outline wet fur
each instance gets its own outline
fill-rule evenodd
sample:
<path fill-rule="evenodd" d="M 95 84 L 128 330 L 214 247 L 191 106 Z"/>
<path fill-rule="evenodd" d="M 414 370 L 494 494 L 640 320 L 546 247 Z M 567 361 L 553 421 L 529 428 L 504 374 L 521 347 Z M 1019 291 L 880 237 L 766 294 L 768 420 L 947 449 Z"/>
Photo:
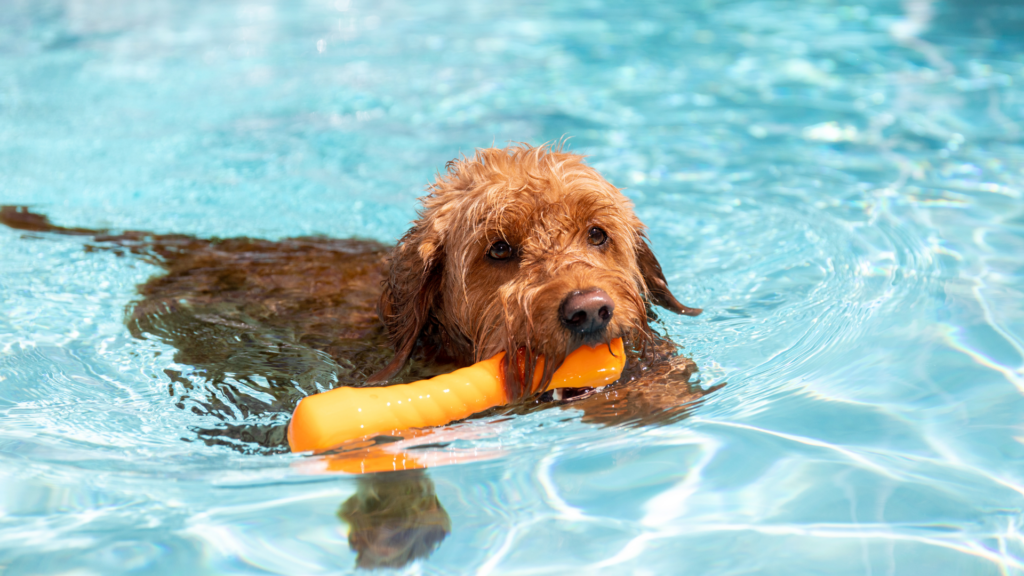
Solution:
<path fill-rule="evenodd" d="M 518 147 L 478 150 L 474 156 L 452 161 L 430 188 L 419 217 L 391 254 L 388 279 L 381 297 L 379 311 L 396 354 L 394 361 L 374 379 L 382 382 L 400 370 L 421 335 L 427 334 L 462 366 L 502 353 L 523 363 L 505 362 L 507 397 L 520 400 L 543 388 L 567 354 L 583 343 L 598 344 L 620 336 L 635 345 L 645 346 L 653 341 L 646 308 L 652 303 L 679 313 L 695 315 L 701 312 L 681 305 L 669 292 L 663 273 L 644 236 L 644 226 L 635 215 L 629 200 L 583 161 L 583 156 L 544 147 Z M 564 298 L 573 291 L 601 288 L 615 301 L 615 313 L 608 328 L 597 341 L 584 342 L 560 325 L 558 310 Z M 497 262 L 486 257 L 488 247 L 497 240 L 507 241 L 516 251 L 511 259 Z M 588 244 L 587 235 L 592 226 L 603 229 L 609 238 L 601 247 Z M 533 373 L 541 356 L 546 359 L 542 375 L 535 387 Z"/>
<path fill-rule="evenodd" d="M 199 440 L 248 452 L 287 452 L 284 426 L 301 397 L 337 386 L 362 386 L 430 377 L 503 350 L 522 355 L 525 372 L 508 362 L 510 396 L 519 400 L 480 415 L 520 414 L 556 407 L 579 409 L 586 423 L 634 427 L 683 419 L 706 391 L 690 382 L 697 367 L 650 326 L 654 305 L 689 316 L 701 312 L 681 305 L 673 296 L 628 200 L 575 155 L 544 148 L 517 147 L 503 150 L 488 149 L 452 162 L 433 184 L 411 229 L 394 248 L 369 240 L 310 237 L 272 241 L 245 238 L 205 239 L 184 235 L 62 227 L 22 207 L 0 206 L 0 223 L 20 231 L 28 242 L 54 234 L 83 237 L 85 250 L 135 256 L 164 270 L 138 287 L 139 299 L 127 306 L 125 323 L 135 338 L 157 338 L 175 349 L 175 363 L 193 367 L 189 374 L 167 368 L 168 391 L 179 407 L 215 420 L 192 428 Z M 451 530 L 451 523 L 427 474 L 417 471 L 360 476 L 357 492 L 340 507 L 338 517 L 349 525 L 349 540 L 361 568 L 400 567 L 430 554 Z M 614 320 L 601 340 L 621 335 L 628 339 L 626 370 L 617 384 L 599 391 L 580 390 L 534 395 L 530 375 L 540 354 L 555 360 L 543 371 L 545 380 L 568 351 L 581 344 L 559 325 L 556 310 L 568 291 L 599 286 L 616 300 Z M 482 257 L 491 241 L 504 238 L 517 248 L 516 259 L 496 266 Z M 595 224 L 604 228 L 611 240 L 603 250 L 584 243 L 586 231 Z"/>
<path fill-rule="evenodd" d="M 479 150 L 473 157 L 455 160 L 435 180 L 412 227 L 393 249 L 374 241 L 310 237 L 272 241 L 246 238 L 204 239 L 183 235 L 61 227 L 23 208 L 0 207 L 0 222 L 35 239 L 53 233 L 84 237 L 86 249 L 134 255 L 165 270 L 138 287 L 141 298 L 127 307 L 126 324 L 136 338 L 155 337 L 176 348 L 175 362 L 195 368 L 190 374 L 168 369 L 169 392 L 181 408 L 217 418 L 221 425 L 194 428 L 202 440 L 250 451 L 253 443 L 271 451 L 285 450 L 284 424 L 301 397 L 337 386 L 361 386 L 421 379 L 506 351 L 523 363 L 506 362 L 510 397 L 519 401 L 490 412 L 523 412 L 557 403 L 551 393 L 535 397 L 532 374 L 541 355 L 548 359 L 541 377 L 546 380 L 568 352 L 582 343 L 560 325 L 557 312 L 562 299 L 572 290 L 601 287 L 616 301 L 615 316 L 600 341 L 623 335 L 628 341 L 628 367 L 618 387 L 576 398 L 572 405 L 585 410 L 587 420 L 612 424 L 644 423 L 681 417 L 687 404 L 704 393 L 688 382 L 696 367 L 650 327 L 653 304 L 689 316 L 700 312 L 681 305 L 671 294 L 628 199 L 574 154 L 549 149 L 524 147 Z M 513 260 L 497 262 L 486 260 L 487 248 L 496 238 L 508 241 L 518 250 Z M 596 224 L 606 231 L 610 240 L 600 248 L 585 243 L 587 231 Z"/>

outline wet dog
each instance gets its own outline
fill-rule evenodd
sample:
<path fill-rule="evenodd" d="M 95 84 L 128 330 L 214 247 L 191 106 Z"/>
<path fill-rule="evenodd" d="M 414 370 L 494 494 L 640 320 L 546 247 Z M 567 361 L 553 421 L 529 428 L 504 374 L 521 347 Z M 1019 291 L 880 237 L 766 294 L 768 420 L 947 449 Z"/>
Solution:
<path fill-rule="evenodd" d="M 645 240 L 642 223 L 635 217 L 630 201 L 575 154 L 540 148 L 479 149 L 473 157 L 450 162 L 444 175 L 438 177 L 423 200 L 423 211 L 391 255 L 388 276 L 378 309 L 395 353 L 394 360 L 372 379 L 379 381 L 392 377 L 404 364 L 418 341 L 425 339 L 463 366 L 501 352 L 525 356 L 525 371 L 520 371 L 514 362 L 506 362 L 507 397 L 519 400 L 537 391 L 530 385 L 538 357 L 548 358 L 539 386 L 544 388 L 566 355 L 582 344 L 604 344 L 620 336 L 637 345 L 652 342 L 647 310 L 651 303 L 681 314 L 696 315 L 701 311 L 681 305 L 669 291 L 661 267 Z"/>
<path fill-rule="evenodd" d="M 128 307 L 126 323 L 136 338 L 156 338 L 176 348 L 175 361 L 193 370 L 167 370 L 170 392 L 182 408 L 218 419 L 217 426 L 195 428 L 201 439 L 247 451 L 284 450 L 284 423 L 301 396 L 341 385 L 364 386 L 416 380 L 470 364 L 502 351 L 524 362 L 506 362 L 506 388 L 515 405 L 500 410 L 517 412 L 546 406 L 564 398 L 538 394 L 567 354 L 582 344 L 604 344 L 619 336 L 626 340 L 629 358 L 621 384 L 596 395 L 578 392 L 575 406 L 584 410 L 586 420 L 608 423 L 646 422 L 680 415 L 703 392 L 688 382 L 696 367 L 650 327 L 655 306 L 692 317 L 701 311 L 683 305 L 673 296 L 628 199 L 576 154 L 546 147 L 485 149 L 451 162 L 429 187 L 419 216 L 394 248 L 369 240 L 343 240 L 315 237 L 271 241 L 245 238 L 203 239 L 183 235 L 63 228 L 21 207 L 0 208 L 0 222 L 30 234 L 59 233 L 86 237 L 86 249 L 135 254 L 165 270 L 139 287 L 140 299 Z M 531 385 L 539 357 L 546 358 L 538 389 Z"/>
<path fill-rule="evenodd" d="M 701 311 L 681 305 L 672 294 L 628 199 L 573 153 L 525 146 L 477 151 L 473 157 L 453 160 L 431 186 L 413 226 L 393 249 L 374 241 L 312 237 L 271 241 L 245 238 L 203 239 L 184 235 L 62 227 L 22 207 L 0 207 L 0 222 L 32 239 L 57 234 L 83 237 L 86 250 L 136 256 L 164 270 L 138 287 L 140 298 L 127 306 L 126 325 L 135 338 L 155 338 L 174 348 L 177 369 L 166 368 L 170 395 L 180 407 L 198 415 L 194 438 L 251 453 L 286 452 L 285 423 L 303 396 L 338 386 L 368 386 L 416 380 L 452 370 L 503 351 L 523 359 L 524 372 L 507 365 L 506 383 L 512 404 L 485 413 L 522 413 L 557 406 L 582 410 L 584 421 L 607 425 L 644 425 L 681 419 L 707 391 L 689 381 L 697 367 L 651 327 L 655 306 L 692 317 Z M 399 567 L 430 554 L 452 529 L 428 474 L 413 471 L 360 476 L 357 491 L 339 509 L 360 568 Z M 617 336 L 627 341 L 627 366 L 619 382 L 600 391 L 579 390 L 538 393 L 567 354 L 582 344 L 605 344 Z M 539 388 L 528 385 L 541 355 L 546 358 Z"/>

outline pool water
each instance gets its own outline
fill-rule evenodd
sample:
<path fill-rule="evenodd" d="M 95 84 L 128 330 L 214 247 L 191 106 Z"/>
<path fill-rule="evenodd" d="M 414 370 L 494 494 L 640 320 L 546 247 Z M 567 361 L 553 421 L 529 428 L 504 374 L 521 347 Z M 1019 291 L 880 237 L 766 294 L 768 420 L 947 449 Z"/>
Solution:
<path fill-rule="evenodd" d="M 163 342 L 132 338 L 123 321 L 136 287 L 160 269 L 138 258 L 84 249 L 87 238 L 0 231 L 0 574 L 333 574 L 359 571 L 343 517 L 367 490 L 395 490 L 428 500 L 426 551 L 394 571 L 415 574 L 1023 574 L 1024 557 L 1024 5 L 1011 1 L 771 1 L 462 3 L 391 0 L 242 1 L 12 0 L 0 7 L 0 204 L 29 205 L 65 226 L 275 239 L 318 234 L 394 242 L 409 225 L 425 184 L 457 154 L 516 140 L 536 144 L 563 138 L 633 200 L 677 298 L 706 312 L 696 319 L 663 314 L 660 326 L 700 368 L 700 387 L 724 385 L 679 417 L 648 425 L 598 426 L 568 407 L 468 422 L 442 451 L 480 456 L 379 483 L 344 475 L 311 474 L 307 456 L 255 453 L 201 441 L 195 430 L 216 422 L 175 405 L 171 378 L 202 379 Z"/>

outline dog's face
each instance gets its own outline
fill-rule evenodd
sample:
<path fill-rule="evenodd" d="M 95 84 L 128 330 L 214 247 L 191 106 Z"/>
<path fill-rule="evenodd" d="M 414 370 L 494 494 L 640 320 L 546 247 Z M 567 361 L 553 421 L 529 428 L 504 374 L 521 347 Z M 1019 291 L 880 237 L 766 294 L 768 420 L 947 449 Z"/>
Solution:
<path fill-rule="evenodd" d="M 424 201 L 421 216 L 396 248 L 379 310 L 396 350 L 397 372 L 425 327 L 438 336 L 447 352 L 466 363 L 481 360 L 505 350 L 508 358 L 520 357 L 522 366 L 506 361 L 506 383 L 510 399 L 532 394 L 533 371 L 540 356 L 546 358 L 540 384 L 543 388 L 566 355 L 582 344 L 602 344 L 620 336 L 635 342 L 650 338 L 646 303 L 658 304 L 680 313 L 700 313 L 679 304 L 668 290 L 659 265 L 643 238 L 643 225 L 633 213 L 631 202 L 576 155 L 542 148 L 479 149 L 474 157 L 449 163 L 447 174 L 438 177 Z"/>

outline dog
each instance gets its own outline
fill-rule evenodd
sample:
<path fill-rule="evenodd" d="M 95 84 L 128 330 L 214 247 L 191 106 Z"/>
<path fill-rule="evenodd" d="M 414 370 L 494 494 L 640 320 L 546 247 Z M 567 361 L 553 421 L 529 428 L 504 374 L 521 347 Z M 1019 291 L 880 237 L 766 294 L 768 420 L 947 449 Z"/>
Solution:
<path fill-rule="evenodd" d="M 167 370 L 170 392 L 181 408 L 218 419 L 218 425 L 193 429 L 204 442 L 228 444 L 242 451 L 286 451 L 285 424 L 293 408 L 303 396 L 338 386 L 372 386 L 416 380 L 466 366 L 502 351 L 521 362 L 505 361 L 506 391 L 513 404 L 496 411 L 523 412 L 573 400 L 587 421 L 609 424 L 645 423 L 684 415 L 687 406 L 706 392 L 688 382 L 697 367 L 651 327 L 655 307 L 694 317 L 702 311 L 682 305 L 672 294 L 629 200 L 578 155 L 552 146 L 488 148 L 450 162 L 429 187 L 416 220 L 394 248 L 369 240 L 310 237 L 272 241 L 246 238 L 202 239 L 184 235 L 61 227 L 22 207 L 0 208 L 0 222 L 33 235 L 55 233 L 87 237 L 86 249 L 134 255 L 165 270 L 138 287 L 141 298 L 127 307 L 126 322 L 132 335 L 141 339 L 154 337 L 176 348 L 175 361 L 193 371 Z M 566 356 L 580 345 L 604 345 L 619 336 L 627 342 L 627 367 L 619 384 L 595 396 L 586 390 L 539 394 Z M 537 386 L 534 377 L 541 356 L 545 359 Z"/>
<path fill-rule="evenodd" d="M 389 257 L 389 274 L 377 309 L 395 353 L 393 361 L 370 380 L 385 381 L 403 367 L 417 342 L 424 338 L 464 366 L 502 352 L 526 359 L 522 371 L 515 362 L 505 362 L 508 398 L 518 401 L 545 387 L 568 353 L 583 344 L 605 344 L 618 336 L 642 345 L 652 340 L 647 311 L 650 303 L 686 315 L 698 315 L 702 310 L 681 305 L 670 292 L 660 266 L 644 237 L 644 227 L 635 215 L 629 200 L 575 154 L 538 146 L 478 150 L 473 157 L 448 162 L 446 174 L 438 176 L 423 201 L 423 211 Z M 547 359 L 537 389 L 533 385 L 533 372 L 541 355 Z"/>
<path fill-rule="evenodd" d="M 479 415 L 519 414 L 556 407 L 581 411 L 583 421 L 602 425 L 639 426 L 682 419 L 712 389 L 690 382 L 697 366 L 652 327 L 655 306 L 693 317 L 702 311 L 682 305 L 673 295 L 628 199 L 577 155 L 556 148 L 521 146 L 485 149 L 450 162 L 429 187 L 417 219 L 394 248 L 372 240 L 307 237 L 273 241 L 245 238 L 205 239 L 184 235 L 62 227 L 24 207 L 0 206 L 0 222 L 34 240 L 55 234 L 83 237 L 85 250 L 134 256 L 164 270 L 138 287 L 139 299 L 126 306 L 127 329 L 138 339 L 155 338 L 175 349 L 174 362 L 189 370 L 166 369 L 169 393 L 179 407 L 200 416 L 191 438 L 249 453 L 287 452 L 286 425 L 291 412 L 303 396 L 339 386 L 371 386 L 412 381 L 450 371 L 502 352 L 523 362 L 505 362 L 506 392 L 514 402 Z M 357 491 L 338 509 L 338 517 L 349 525 L 349 540 L 360 568 L 399 567 L 429 555 L 451 531 L 451 523 L 427 474 L 417 470 L 360 476 Z M 580 345 L 605 345 L 617 336 L 626 339 L 627 365 L 618 383 L 600 390 L 560 390 L 540 393 L 564 358 Z M 532 385 L 540 357 L 545 359 L 538 386 Z"/>

